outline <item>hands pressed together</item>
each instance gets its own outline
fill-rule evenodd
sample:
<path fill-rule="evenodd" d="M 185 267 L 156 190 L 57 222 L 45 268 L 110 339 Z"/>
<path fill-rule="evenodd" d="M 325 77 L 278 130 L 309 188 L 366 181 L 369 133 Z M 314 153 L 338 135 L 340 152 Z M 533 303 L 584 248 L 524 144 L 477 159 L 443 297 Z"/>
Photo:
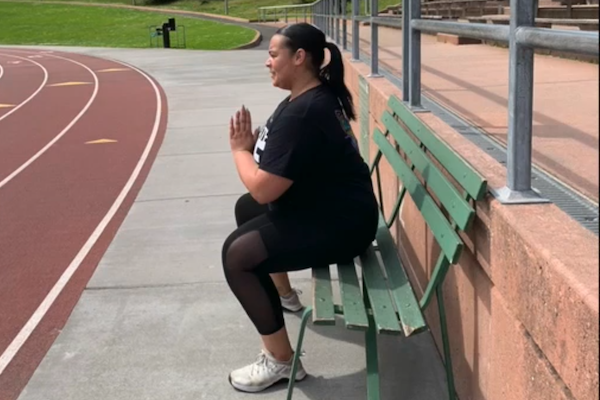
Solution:
<path fill-rule="evenodd" d="M 256 142 L 258 130 L 253 133 L 252 128 L 251 114 L 243 105 L 230 120 L 230 146 L 232 152 L 239 151 L 245 151 L 252 152 Z"/>

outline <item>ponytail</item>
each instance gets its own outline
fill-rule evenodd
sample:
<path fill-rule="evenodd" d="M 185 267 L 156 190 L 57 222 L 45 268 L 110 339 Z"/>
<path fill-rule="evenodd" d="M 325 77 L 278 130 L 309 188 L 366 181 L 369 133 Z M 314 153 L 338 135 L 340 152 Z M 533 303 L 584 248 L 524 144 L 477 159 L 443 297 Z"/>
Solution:
<path fill-rule="evenodd" d="M 350 120 L 355 120 L 356 116 L 354 111 L 352 97 L 344 81 L 344 66 L 342 56 L 337 45 L 331 42 L 326 42 L 325 47 L 330 53 L 330 62 L 325 67 L 320 70 L 320 78 L 322 82 L 328 85 L 337 97 L 341 104 L 346 116 Z"/>

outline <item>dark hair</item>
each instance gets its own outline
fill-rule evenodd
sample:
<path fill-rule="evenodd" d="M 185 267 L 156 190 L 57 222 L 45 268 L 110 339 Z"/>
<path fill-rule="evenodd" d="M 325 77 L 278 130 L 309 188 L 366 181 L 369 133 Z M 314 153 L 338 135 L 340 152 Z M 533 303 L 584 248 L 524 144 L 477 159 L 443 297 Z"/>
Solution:
<path fill-rule="evenodd" d="M 306 23 L 299 23 L 289 25 L 278 30 L 276 34 L 287 37 L 286 45 L 292 52 L 296 52 L 300 48 L 310 55 L 310 58 L 315 75 L 319 77 L 323 83 L 327 84 L 339 100 L 346 115 L 349 120 L 355 120 L 355 114 L 351 95 L 345 84 L 344 79 L 344 66 L 342 56 L 338 47 L 333 43 L 326 41 L 326 36 L 322 31 L 310 24 Z M 323 68 L 321 68 L 325 57 L 324 49 L 326 48 L 330 51 L 330 62 Z"/>

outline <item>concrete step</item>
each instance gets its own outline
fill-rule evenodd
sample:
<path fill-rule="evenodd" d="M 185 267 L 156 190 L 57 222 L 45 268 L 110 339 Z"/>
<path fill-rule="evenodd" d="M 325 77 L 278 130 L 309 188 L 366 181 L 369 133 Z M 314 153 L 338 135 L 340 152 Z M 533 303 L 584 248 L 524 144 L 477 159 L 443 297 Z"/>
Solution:
<path fill-rule="evenodd" d="M 555 5 L 551 6 L 539 6 L 537 18 L 560 18 L 583 19 L 599 19 L 599 7 L 596 3 L 595 5 L 587 4 L 583 5 L 573 5 L 570 16 L 566 6 Z M 504 15 L 510 15 L 510 7 L 504 7 Z"/>

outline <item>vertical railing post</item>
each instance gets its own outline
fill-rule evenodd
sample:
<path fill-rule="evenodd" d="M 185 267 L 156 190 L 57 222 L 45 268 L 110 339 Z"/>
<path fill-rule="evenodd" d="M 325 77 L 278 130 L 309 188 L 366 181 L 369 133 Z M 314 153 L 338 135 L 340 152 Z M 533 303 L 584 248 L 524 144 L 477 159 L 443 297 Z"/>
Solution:
<path fill-rule="evenodd" d="M 410 81 L 409 98 L 410 107 L 418 109 L 421 108 L 421 32 L 409 26 L 410 38 L 410 70 L 409 77 Z M 421 13 L 421 0 L 410 0 L 410 15 L 411 21 L 415 19 L 420 19 Z"/>
<path fill-rule="evenodd" d="M 340 1 L 342 0 L 333 0 L 334 8 L 333 16 L 335 20 L 335 43 L 339 45 L 341 41 L 340 36 L 340 21 L 339 17 L 340 15 L 339 11 L 340 7 Z"/>
<path fill-rule="evenodd" d="M 319 20 L 320 20 L 321 29 L 322 29 L 324 33 L 326 31 L 326 27 L 324 15 L 325 7 L 325 0 L 322 0 L 320 3 L 320 7 L 319 12 L 320 16 Z"/>
<path fill-rule="evenodd" d="M 352 60 L 357 62 L 360 58 L 359 44 L 360 44 L 359 22 L 357 19 L 359 15 L 360 0 L 352 0 Z"/>
<path fill-rule="evenodd" d="M 324 31 L 327 36 L 329 35 L 329 19 L 328 15 L 329 3 L 330 0 L 323 0 L 323 8 L 322 13 L 323 17 Z"/>
<path fill-rule="evenodd" d="M 322 0 L 321 1 L 319 4 L 319 26 L 320 26 L 322 31 L 325 32 L 325 21 L 323 18 L 323 9 L 325 2 L 326 1 Z"/>
<path fill-rule="evenodd" d="M 329 33 L 328 28 L 329 30 L 329 22 L 328 15 L 327 11 L 329 6 L 329 0 L 323 0 L 323 7 L 322 11 L 323 19 L 324 31 L 327 36 Z"/>
<path fill-rule="evenodd" d="M 328 24 L 330 25 L 329 30 L 329 37 L 334 38 L 335 32 L 335 28 L 334 7 L 334 0 L 329 0 L 328 14 L 330 23 Z"/>
<path fill-rule="evenodd" d="M 322 1 L 315 5 L 315 14 L 314 19 L 315 17 L 315 23 L 319 29 L 323 30 L 322 20 L 321 18 L 322 12 L 321 14 L 322 5 Z"/>
<path fill-rule="evenodd" d="M 405 103 L 409 101 L 410 57 L 410 37 L 411 27 L 410 4 L 409 0 L 402 1 L 402 98 Z"/>
<path fill-rule="evenodd" d="M 379 44 L 378 35 L 379 31 L 378 28 L 378 24 L 374 21 L 374 17 L 378 17 L 378 0 L 370 0 L 370 12 L 371 19 L 370 23 L 371 29 L 371 70 L 370 77 L 376 77 L 380 76 L 378 70 L 378 56 Z"/>
<path fill-rule="evenodd" d="M 341 13 L 342 21 L 341 19 L 342 27 L 342 48 L 343 50 L 347 50 L 347 22 L 346 18 L 347 14 L 347 0 L 341 0 Z"/>
<path fill-rule="evenodd" d="M 507 171 L 507 186 L 499 191 L 498 196 L 500 202 L 507 203 L 521 203 L 546 202 L 531 188 L 532 158 L 532 127 L 533 105 L 534 53 L 532 48 L 521 45 L 516 38 L 517 31 L 522 27 L 534 27 L 538 4 L 537 0 L 510 0 L 511 15 L 509 41 L 509 83 L 508 116 Z"/>

